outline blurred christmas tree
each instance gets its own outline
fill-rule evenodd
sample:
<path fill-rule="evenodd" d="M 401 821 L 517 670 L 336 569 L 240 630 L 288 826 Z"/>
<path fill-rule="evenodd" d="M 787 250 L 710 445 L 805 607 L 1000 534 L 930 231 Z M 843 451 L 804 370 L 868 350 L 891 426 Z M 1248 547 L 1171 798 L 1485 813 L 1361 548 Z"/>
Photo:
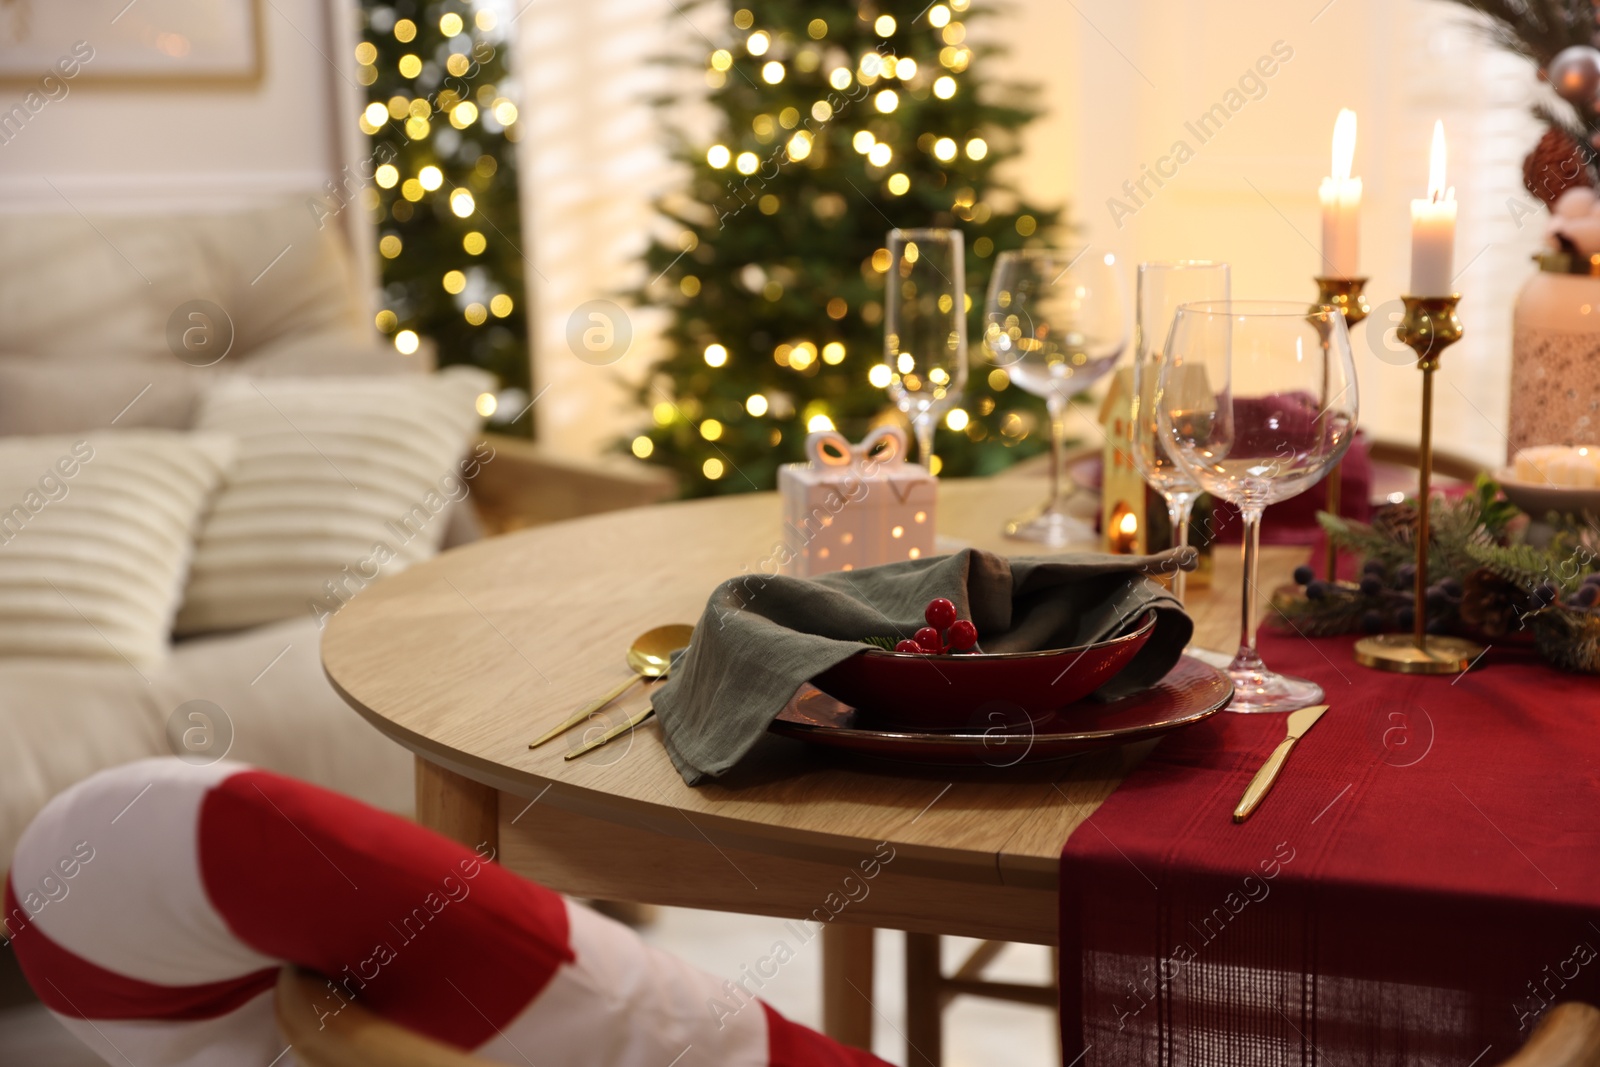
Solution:
<path fill-rule="evenodd" d="M 359 121 L 373 143 L 368 204 L 377 219 L 384 299 L 375 323 L 403 354 L 416 351 L 421 337 L 436 342 L 440 364 L 469 363 L 493 371 L 502 383 L 500 393 L 480 400 L 479 409 L 503 430 L 530 432 L 529 383 L 515 142 L 519 133 L 503 33 L 493 9 L 456 0 L 434 3 L 400 0 L 390 3 L 365 3 L 365 39 L 357 46 L 358 76 L 370 100 Z"/>
<path fill-rule="evenodd" d="M 638 391 L 654 422 L 628 444 L 634 455 L 677 470 L 686 496 L 772 488 L 778 464 L 802 459 L 806 428 L 836 427 L 855 440 L 893 412 L 885 394 L 882 323 L 886 233 L 891 227 L 956 226 L 965 232 L 973 371 L 961 406 L 950 412 L 939 432 L 936 469 L 947 475 L 989 474 L 1048 445 L 1042 402 L 1011 387 L 1006 373 L 985 365 L 978 343 L 985 288 L 996 252 L 1046 240 L 1060 226 L 1060 211 L 1025 204 L 994 176 L 996 167 L 1018 153 L 1017 135 L 1036 115 L 1024 87 L 987 81 L 980 73 L 998 49 L 968 41 L 969 0 L 949 0 L 926 7 L 920 0 L 765 0 L 733 11 L 724 44 L 702 58 L 710 103 L 720 112 L 713 145 L 674 132 L 673 154 L 691 170 L 688 187 L 657 205 L 677 231 L 645 254 L 651 280 L 634 298 L 669 311 L 664 357 Z"/>

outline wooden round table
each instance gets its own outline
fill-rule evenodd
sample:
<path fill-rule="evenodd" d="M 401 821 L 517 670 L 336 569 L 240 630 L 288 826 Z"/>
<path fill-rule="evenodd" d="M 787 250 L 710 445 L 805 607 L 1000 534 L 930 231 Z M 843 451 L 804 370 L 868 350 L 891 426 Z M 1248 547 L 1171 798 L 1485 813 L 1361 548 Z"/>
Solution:
<path fill-rule="evenodd" d="M 980 772 L 855 762 L 772 736 L 726 778 L 693 789 L 684 784 L 666 756 L 653 721 L 591 754 L 567 762 L 565 738 L 530 751 L 528 742 L 625 677 L 624 652 L 635 634 L 662 623 L 698 621 L 709 592 L 721 580 L 758 567 L 781 537 L 777 495 L 757 494 L 620 511 L 486 540 L 445 554 L 370 587 L 328 622 L 322 641 L 324 668 L 341 695 L 383 733 L 417 754 L 417 818 L 470 846 L 489 842 L 507 867 L 574 896 L 713 909 L 814 921 L 795 930 L 822 931 L 825 950 L 824 1028 L 855 1044 L 871 1033 L 869 990 L 872 927 L 1053 945 L 1057 933 L 1057 860 L 1065 839 L 1111 792 L 1148 747 L 1131 746 L 1062 763 Z M 1028 547 L 1001 540 L 999 524 L 1043 495 L 1036 480 L 949 481 L 940 486 L 940 533 L 994 551 L 1017 553 Z M 1190 595 L 1200 645 L 1231 648 L 1237 625 L 1237 597 L 1196 590 Z M 1269 588 L 1304 552 L 1267 552 L 1262 587 Z M 1238 589 L 1237 552 L 1220 550 L 1216 588 Z M 617 715 L 646 707 L 649 693 L 638 686 L 614 707 Z"/>

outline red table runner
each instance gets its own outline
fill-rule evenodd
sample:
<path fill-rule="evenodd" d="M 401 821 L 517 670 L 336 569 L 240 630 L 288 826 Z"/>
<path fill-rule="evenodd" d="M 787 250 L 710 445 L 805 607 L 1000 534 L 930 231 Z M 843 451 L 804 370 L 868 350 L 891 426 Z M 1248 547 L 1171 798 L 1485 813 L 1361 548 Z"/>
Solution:
<path fill-rule="evenodd" d="M 1065 844 L 1061 868 L 1061 983 L 1065 1065 L 1432 1064 L 1488 1067 L 1513 1054 L 1545 1006 L 1564 999 L 1600 1000 L 1600 679 L 1554 671 L 1523 650 L 1492 648 L 1480 669 L 1456 678 L 1383 674 L 1353 664 L 1350 638 L 1317 640 L 1263 634 L 1261 649 L 1269 666 L 1320 681 L 1331 708 L 1295 749 L 1271 794 L 1245 824 L 1230 818 L 1246 783 L 1285 734 L 1285 716 L 1222 714 L 1168 737 Z"/>

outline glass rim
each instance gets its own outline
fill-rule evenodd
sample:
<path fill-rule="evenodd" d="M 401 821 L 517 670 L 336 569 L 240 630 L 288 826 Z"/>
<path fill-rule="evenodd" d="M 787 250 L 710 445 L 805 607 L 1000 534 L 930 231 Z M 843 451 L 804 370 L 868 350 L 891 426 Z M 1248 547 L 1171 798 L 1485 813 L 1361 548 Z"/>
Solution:
<path fill-rule="evenodd" d="M 1180 303 L 1175 310 L 1175 316 L 1186 313 L 1214 317 L 1243 318 L 1305 318 L 1309 316 L 1325 317 L 1339 313 L 1339 309 L 1333 304 L 1302 300 L 1266 300 L 1254 299 L 1207 300 Z"/>
<path fill-rule="evenodd" d="M 1204 259 L 1173 259 L 1171 260 L 1159 260 L 1143 261 L 1138 264 L 1137 270 L 1142 273 L 1148 269 L 1171 270 L 1227 270 L 1231 271 L 1231 264 L 1227 261 Z"/>
<path fill-rule="evenodd" d="M 1069 266 L 1084 258 L 1094 247 L 1090 242 L 1080 246 L 1060 247 L 1034 246 L 1001 251 L 996 257 L 996 262 L 1001 261 L 1066 259 Z M 1106 253 L 1114 257 L 1115 253 Z"/>
<path fill-rule="evenodd" d="M 958 240 L 962 239 L 963 233 L 960 229 L 951 227 L 924 227 L 898 228 L 890 229 L 888 236 L 888 241 L 903 240 L 949 240 L 953 237 Z"/>

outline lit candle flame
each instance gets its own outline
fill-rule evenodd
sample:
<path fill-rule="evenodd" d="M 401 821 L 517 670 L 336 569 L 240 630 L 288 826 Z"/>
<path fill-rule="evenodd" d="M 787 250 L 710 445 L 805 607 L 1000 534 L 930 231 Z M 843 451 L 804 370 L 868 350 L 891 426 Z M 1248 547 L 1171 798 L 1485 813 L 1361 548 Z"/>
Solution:
<path fill-rule="evenodd" d="M 1355 146 L 1357 125 L 1355 113 L 1349 109 L 1341 109 L 1337 118 L 1333 136 L 1333 159 L 1331 175 L 1335 180 L 1341 181 L 1348 180 L 1351 175 Z"/>
<path fill-rule="evenodd" d="M 1446 189 L 1446 158 L 1447 152 L 1442 120 L 1436 120 L 1430 153 L 1428 196 L 1429 200 L 1436 202 L 1453 198 L 1453 190 Z"/>

